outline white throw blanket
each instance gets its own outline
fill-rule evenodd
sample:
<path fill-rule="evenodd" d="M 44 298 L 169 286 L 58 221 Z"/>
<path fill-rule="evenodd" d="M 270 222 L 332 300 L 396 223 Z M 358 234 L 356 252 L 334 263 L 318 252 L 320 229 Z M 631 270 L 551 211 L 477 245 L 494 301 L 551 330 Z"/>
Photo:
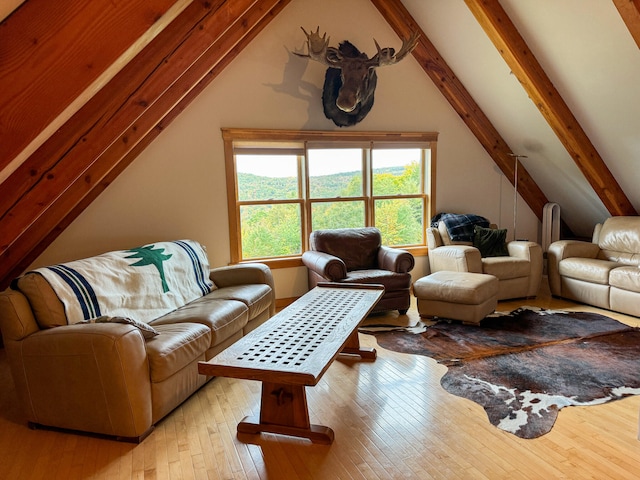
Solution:
<path fill-rule="evenodd" d="M 199 243 L 189 240 L 161 242 L 128 250 L 111 252 L 81 260 L 40 268 L 34 271 L 43 275 L 64 305 L 69 324 L 107 315 L 127 317 L 147 323 L 188 303 L 212 291 L 215 287 L 209 276 L 209 263 L 204 249 Z"/>

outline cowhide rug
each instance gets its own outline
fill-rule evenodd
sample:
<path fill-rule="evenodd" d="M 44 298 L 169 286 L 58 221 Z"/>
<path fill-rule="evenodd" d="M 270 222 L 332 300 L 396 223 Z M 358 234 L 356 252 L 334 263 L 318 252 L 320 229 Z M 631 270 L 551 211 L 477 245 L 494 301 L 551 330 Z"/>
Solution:
<path fill-rule="evenodd" d="M 581 406 L 601 404 L 640 393 L 640 329 L 630 327 L 607 317 L 593 313 L 524 309 L 505 314 L 488 317 L 478 326 L 464 325 L 458 322 L 441 321 L 418 334 L 400 331 L 373 332 L 380 347 L 399 352 L 428 356 L 447 366 L 448 370 L 441 380 L 441 385 L 452 394 L 469 399 L 483 406 L 492 424 L 521 438 L 535 438 L 550 431 L 561 409 L 566 406 Z"/>

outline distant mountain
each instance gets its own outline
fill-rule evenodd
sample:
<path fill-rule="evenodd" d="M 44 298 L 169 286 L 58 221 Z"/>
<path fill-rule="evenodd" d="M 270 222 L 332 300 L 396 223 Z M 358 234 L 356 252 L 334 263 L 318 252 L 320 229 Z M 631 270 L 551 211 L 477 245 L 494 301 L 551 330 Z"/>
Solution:
<path fill-rule="evenodd" d="M 297 189 L 298 183 L 296 177 L 268 177 L 245 173 L 237 173 L 239 190 L 241 195 L 240 199 L 245 201 L 250 200 L 283 199 L 296 198 L 298 194 Z M 346 172 L 335 174 L 311 177 L 311 189 L 315 198 L 335 197 L 345 195 L 352 179 L 361 172 Z M 402 175 L 405 171 L 404 167 L 387 167 L 374 170 L 374 174 L 390 174 L 398 176 Z"/>

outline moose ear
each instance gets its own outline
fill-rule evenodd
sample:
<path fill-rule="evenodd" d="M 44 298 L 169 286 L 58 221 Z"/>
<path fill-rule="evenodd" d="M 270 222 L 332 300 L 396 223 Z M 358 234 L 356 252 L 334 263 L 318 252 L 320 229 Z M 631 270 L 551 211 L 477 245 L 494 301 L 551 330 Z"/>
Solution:
<path fill-rule="evenodd" d="M 338 49 L 330 46 L 327 50 L 325 58 L 326 60 L 332 67 L 339 68 L 343 59 L 343 55 L 339 51 Z"/>

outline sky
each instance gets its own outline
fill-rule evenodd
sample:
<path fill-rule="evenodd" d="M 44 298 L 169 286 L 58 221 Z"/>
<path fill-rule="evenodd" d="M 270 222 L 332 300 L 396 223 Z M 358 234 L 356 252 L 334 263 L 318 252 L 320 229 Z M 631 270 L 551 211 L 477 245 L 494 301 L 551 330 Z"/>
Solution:
<path fill-rule="evenodd" d="M 355 148 L 353 149 L 317 149 L 309 150 L 310 176 L 320 176 L 361 170 L 362 149 Z M 297 177 L 297 155 L 236 155 L 237 171 L 241 173 L 251 173 L 257 175 L 275 178 L 282 177 Z M 374 168 L 380 168 L 405 165 L 410 162 L 419 160 L 419 149 L 375 149 L 374 154 Z"/>

